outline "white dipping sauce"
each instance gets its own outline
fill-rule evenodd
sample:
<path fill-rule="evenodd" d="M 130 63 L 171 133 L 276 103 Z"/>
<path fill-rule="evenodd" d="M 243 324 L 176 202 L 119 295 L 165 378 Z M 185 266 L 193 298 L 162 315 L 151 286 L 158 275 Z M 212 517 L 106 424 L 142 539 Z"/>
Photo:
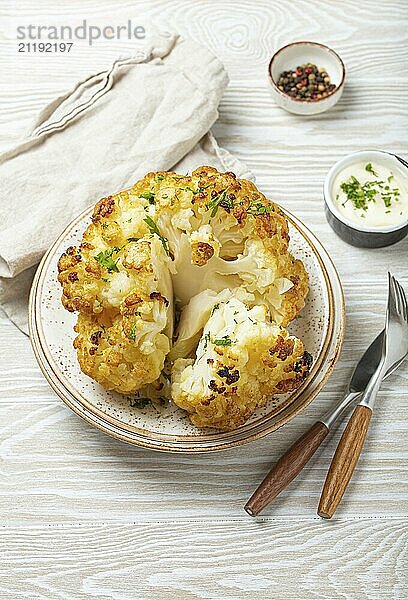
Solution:
<path fill-rule="evenodd" d="M 349 220 L 361 226 L 376 228 L 382 228 L 391 227 L 404 222 L 408 219 L 408 174 L 406 178 L 398 169 L 392 170 L 378 162 L 361 161 L 346 167 L 338 174 L 333 183 L 332 194 L 334 204 L 339 212 Z M 364 190 L 377 190 L 370 200 L 366 193 L 353 202 L 353 197 L 356 198 L 355 193 L 348 194 L 340 187 L 344 183 L 348 184 L 352 181 L 350 177 L 355 177 L 361 186 L 355 186 L 358 190 L 362 185 Z M 371 165 L 370 172 L 365 169 L 367 164 Z M 382 187 L 373 182 L 382 182 Z M 365 208 L 361 207 L 361 197 Z M 397 189 L 399 194 L 395 193 Z"/>

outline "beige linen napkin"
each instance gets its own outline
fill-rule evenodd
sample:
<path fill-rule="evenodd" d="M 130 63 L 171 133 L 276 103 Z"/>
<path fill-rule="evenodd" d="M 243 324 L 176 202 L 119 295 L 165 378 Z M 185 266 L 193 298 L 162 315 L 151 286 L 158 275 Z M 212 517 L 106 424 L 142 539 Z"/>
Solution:
<path fill-rule="evenodd" d="M 211 165 L 221 170 L 230 170 L 242 177 L 251 178 L 251 174 L 243 164 L 219 147 L 209 130 L 218 116 L 217 107 L 229 79 L 221 63 L 206 49 L 172 34 L 161 34 L 153 38 L 148 49 L 130 58 L 118 60 L 107 70 L 78 83 L 73 90 L 51 102 L 41 113 L 28 137 L 0 157 L 0 304 L 17 326 L 27 333 L 27 297 L 36 266 L 48 247 L 66 225 L 83 210 L 104 196 L 130 186 L 147 172 L 172 169 L 186 173 L 203 164 Z"/>

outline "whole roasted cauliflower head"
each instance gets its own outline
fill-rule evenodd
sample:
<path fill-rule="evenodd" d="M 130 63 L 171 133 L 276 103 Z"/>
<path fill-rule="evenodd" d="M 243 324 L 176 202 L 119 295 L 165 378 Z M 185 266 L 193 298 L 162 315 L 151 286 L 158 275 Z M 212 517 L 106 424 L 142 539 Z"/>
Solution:
<path fill-rule="evenodd" d="M 149 173 L 131 188 L 98 201 L 79 247 L 69 247 L 58 262 L 59 278 L 63 290 L 62 301 L 67 310 L 78 313 L 76 348 L 81 369 L 106 388 L 131 394 L 151 384 L 159 386 L 163 371 L 172 372 L 171 399 L 190 413 L 192 422 L 199 426 L 229 428 L 238 426 L 272 394 L 288 391 L 299 385 L 306 375 L 308 362 L 301 342 L 289 336 L 285 329 L 303 307 L 308 290 L 308 277 L 301 261 L 294 258 L 289 251 L 288 223 L 281 209 L 259 192 L 253 183 L 239 179 L 232 173 L 220 173 L 212 167 L 201 167 L 187 177 L 171 172 Z M 224 390 L 218 371 L 231 366 L 240 374 L 235 386 L 227 383 L 234 376 L 224 377 Z M 284 360 L 282 350 L 275 355 L 271 349 L 282 343 L 292 348 Z M 263 358 L 256 368 L 252 360 L 256 348 Z M 203 356 L 213 360 L 202 370 Z M 210 375 L 223 358 L 226 362 Z M 239 349 L 240 357 L 233 358 Z"/>

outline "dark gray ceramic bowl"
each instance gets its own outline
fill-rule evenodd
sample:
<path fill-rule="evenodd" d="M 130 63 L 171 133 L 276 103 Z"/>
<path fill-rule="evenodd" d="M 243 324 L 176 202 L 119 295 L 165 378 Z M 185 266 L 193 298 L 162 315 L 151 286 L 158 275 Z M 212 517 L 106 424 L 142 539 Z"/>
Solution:
<path fill-rule="evenodd" d="M 340 160 L 331 168 L 326 177 L 324 187 L 325 213 L 328 222 L 337 235 L 345 241 L 353 246 L 370 248 L 384 247 L 400 241 L 408 234 L 408 219 L 391 227 L 377 228 L 363 227 L 349 220 L 341 213 L 337 209 L 333 201 L 332 187 L 335 179 L 339 172 L 346 167 L 361 160 L 369 162 L 374 161 L 378 161 L 387 166 L 391 169 L 396 170 L 404 176 L 408 178 L 408 162 L 401 158 L 391 153 L 376 150 L 353 153 Z"/>

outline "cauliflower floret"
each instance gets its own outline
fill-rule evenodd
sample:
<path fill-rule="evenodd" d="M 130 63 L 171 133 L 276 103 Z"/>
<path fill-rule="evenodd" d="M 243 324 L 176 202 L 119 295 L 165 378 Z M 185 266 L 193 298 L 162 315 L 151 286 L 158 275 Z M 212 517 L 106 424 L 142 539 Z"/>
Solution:
<path fill-rule="evenodd" d="M 58 278 L 63 287 L 62 303 L 71 312 L 78 310 L 90 314 L 100 314 L 104 309 L 113 310 L 118 310 L 123 300 L 132 294 L 149 295 L 159 291 L 168 302 L 169 312 L 172 312 L 173 295 L 172 284 L 168 266 L 168 258 L 159 239 L 155 236 L 132 240 L 123 246 L 110 248 L 95 254 L 96 250 L 83 244 L 78 248 L 70 248 L 63 254 L 58 263 L 59 273 Z M 169 313 L 169 321 L 168 326 L 170 336 L 172 331 L 173 315 Z"/>
<path fill-rule="evenodd" d="M 221 246 L 218 240 L 214 237 L 211 226 L 207 224 L 202 226 L 197 230 L 191 233 L 189 239 L 190 243 L 191 261 L 194 265 L 201 267 L 205 265 L 214 255 L 218 256 Z"/>
<path fill-rule="evenodd" d="M 127 316 L 124 320 L 120 314 L 109 320 L 104 314 L 103 319 L 96 315 L 80 314 L 75 329 L 78 334 L 74 341 L 79 363 L 82 371 L 107 389 L 125 393 L 135 392 L 146 384 L 154 381 L 159 377 L 164 365 L 165 358 L 170 348 L 169 338 L 159 331 L 165 321 L 165 312 L 159 301 L 140 303 L 139 308 L 141 317 L 137 318 Z"/>
<path fill-rule="evenodd" d="M 149 234 L 139 238 L 131 238 L 121 247 L 107 247 L 102 244 L 93 223 L 83 237 L 91 241 L 82 243 L 79 248 L 68 249 L 59 262 L 59 280 L 63 286 L 63 303 L 68 310 L 80 312 L 76 328 L 78 335 L 74 343 L 82 371 L 105 387 L 124 393 L 134 392 L 159 377 L 169 350 L 173 333 L 174 315 L 172 284 L 168 267 L 169 259 L 161 239 L 156 235 Z M 98 338 L 94 335 L 98 330 L 102 332 Z M 91 337 L 99 342 L 93 345 Z"/>
<path fill-rule="evenodd" d="M 222 304 L 215 310 L 205 326 L 197 350 L 196 359 L 177 359 L 172 370 L 172 398 L 177 405 L 189 412 L 192 423 L 199 427 L 214 427 L 226 430 L 235 428 L 243 424 L 257 407 L 264 405 L 272 395 L 287 392 L 299 386 L 308 374 L 312 358 L 304 349 L 302 342 L 289 334 L 285 329 L 269 321 L 266 306 L 256 306 L 249 308 L 239 300 L 234 298 Z"/>

